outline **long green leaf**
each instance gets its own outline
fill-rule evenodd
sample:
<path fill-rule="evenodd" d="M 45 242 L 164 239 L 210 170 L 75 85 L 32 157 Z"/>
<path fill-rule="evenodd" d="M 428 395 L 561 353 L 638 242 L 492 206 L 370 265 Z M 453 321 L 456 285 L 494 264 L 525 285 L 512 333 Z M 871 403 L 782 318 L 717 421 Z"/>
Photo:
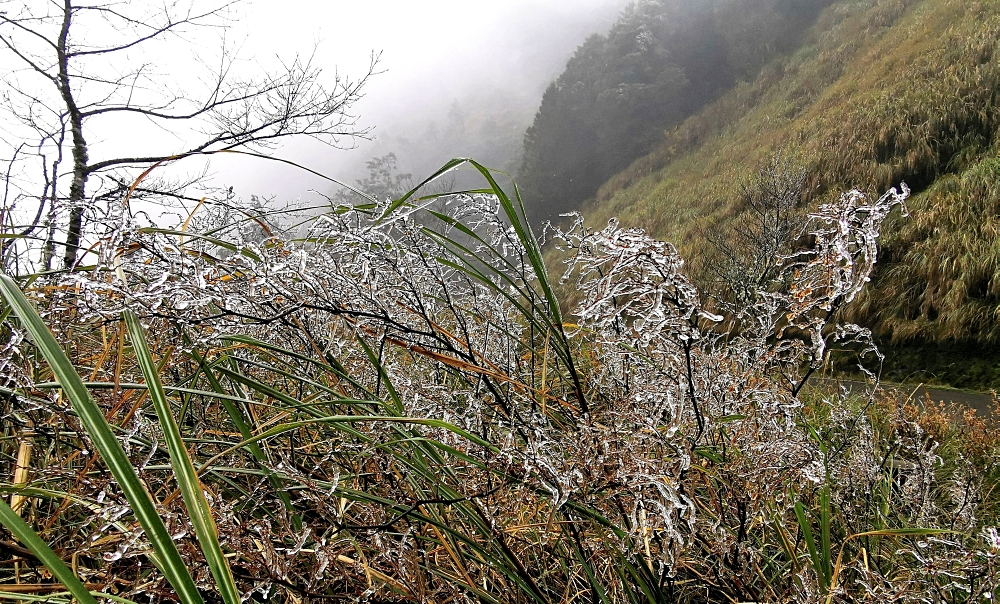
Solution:
<path fill-rule="evenodd" d="M 170 404 L 159 377 L 157 368 L 146 343 L 145 334 L 137 316 L 127 309 L 123 314 L 138 362 L 147 384 L 149 397 L 159 418 L 175 476 L 204 556 L 214 577 L 221 596 L 226 604 L 240 604 L 241 599 L 230 568 L 221 549 L 216 525 L 195 468 L 182 439 L 179 427 L 170 408 Z"/>
<path fill-rule="evenodd" d="M 252 438 L 252 431 L 241 409 L 231 400 L 224 396 L 221 401 L 231 420 L 237 428 L 244 440 Z M 281 482 L 272 474 L 267 478 L 286 509 L 292 516 L 296 531 L 301 529 L 301 518 L 296 513 L 290 497 L 282 487 Z M 197 351 L 192 351 L 191 356 L 200 366 L 211 387 L 220 395 L 226 394 L 221 384 L 208 364 Z M 262 467 L 266 467 L 266 455 L 256 442 L 247 447 L 250 452 Z"/>
<path fill-rule="evenodd" d="M 543 305 L 531 305 L 546 321 L 557 339 L 555 350 L 559 353 L 569 372 L 580 407 L 584 414 L 589 413 L 589 404 L 585 395 L 582 382 L 564 329 L 559 301 L 551 284 L 539 245 L 526 219 L 525 208 L 515 183 L 513 201 L 494 178 L 492 170 L 471 159 L 459 158 L 450 161 L 433 175 L 402 197 L 391 204 L 378 219 L 377 223 L 386 220 L 392 212 L 406 203 L 408 199 L 415 195 L 420 187 L 463 164 L 470 164 L 486 180 L 489 186 L 488 191 L 497 198 L 504 215 L 511 226 L 516 237 L 523 247 L 544 301 Z M 439 232 L 439 236 L 453 244 L 457 244 Z M 535 320 L 533 316 L 528 316 L 528 320 Z"/>
<path fill-rule="evenodd" d="M 833 561 L 831 539 L 831 524 L 832 522 L 831 513 L 830 488 L 829 481 L 824 486 L 819 495 L 820 517 L 820 552 L 822 568 L 824 574 L 824 578 L 828 585 L 830 584 L 830 576 L 832 572 Z"/>
<path fill-rule="evenodd" d="M 280 424 L 260 434 L 233 445 L 215 456 L 217 458 L 224 456 L 255 443 L 307 426 L 326 424 L 330 425 L 379 422 L 420 425 L 447 430 L 494 452 L 498 450 L 495 446 L 475 435 L 454 425 L 441 420 L 425 418 L 409 418 L 394 416 L 356 416 L 343 415 L 316 418 Z"/>
<path fill-rule="evenodd" d="M 817 544 L 814 538 L 808 518 L 806 516 L 804 507 L 801 502 L 796 502 L 794 510 L 801 531 L 814 569 L 820 582 L 822 588 L 825 592 L 829 585 L 826 574 L 823 569 Z"/>
<path fill-rule="evenodd" d="M 136 518 L 147 535 L 154 550 L 161 570 L 184 604 L 203 604 L 203 600 L 194 583 L 150 495 L 146 490 L 100 409 L 91 397 L 89 392 L 56 340 L 43 321 L 13 280 L 5 275 L 0 275 L 0 292 L 14 310 L 49 364 L 98 451 L 129 502 Z"/>
<path fill-rule="evenodd" d="M 81 604 L 97 604 L 96 600 L 81 581 L 72 571 L 21 517 L 17 515 L 7 503 L 0 499 L 0 520 L 7 529 L 38 558 Z"/>

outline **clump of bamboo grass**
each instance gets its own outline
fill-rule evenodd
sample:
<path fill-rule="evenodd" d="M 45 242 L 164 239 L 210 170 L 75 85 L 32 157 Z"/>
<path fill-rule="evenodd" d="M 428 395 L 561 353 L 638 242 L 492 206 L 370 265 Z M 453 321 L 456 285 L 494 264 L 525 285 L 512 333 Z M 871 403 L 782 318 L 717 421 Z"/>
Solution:
<path fill-rule="evenodd" d="M 983 443 L 976 465 L 935 471 L 937 450 L 915 418 L 866 400 L 809 398 L 805 381 L 832 341 L 870 342 L 866 330 L 833 322 L 837 308 L 857 297 L 875 266 L 880 225 L 907 194 L 894 192 L 872 202 L 856 190 L 819 209 L 806 224 L 813 246 L 782 257 L 783 289 L 764 287 L 753 304 L 719 317 L 705 308 L 674 247 L 613 223 L 595 232 L 580 221 L 556 236 L 571 257 L 565 278 L 581 291 L 574 320 L 565 316 L 516 194 L 509 198 L 487 168 L 458 159 L 434 176 L 468 164 L 486 180 L 483 190 L 330 208 L 295 236 L 270 227 L 250 238 L 240 222 L 212 225 L 210 234 L 112 224 L 94 272 L 17 285 L 3 280 L 7 333 L 31 333 L 17 356 L 29 381 L 5 391 L 4 434 L 31 432 L 38 451 L 25 484 L 0 487 L 27 499 L 19 522 L 0 508 L 0 519 L 27 547 L 15 572 L 44 586 L 40 560 L 80 599 L 86 599 L 71 574 L 95 597 L 202 600 L 570 602 L 580 598 L 603 602 L 856 600 L 872 590 L 920 599 L 931 588 L 951 594 L 992 593 L 982 577 L 996 577 L 995 552 L 980 538 L 995 501 L 956 494 L 989 492 L 995 478 L 970 472 L 996 455 L 996 443 Z M 68 358 L 51 332 L 75 339 Z M 44 323 L 27 298 L 47 313 Z"/>

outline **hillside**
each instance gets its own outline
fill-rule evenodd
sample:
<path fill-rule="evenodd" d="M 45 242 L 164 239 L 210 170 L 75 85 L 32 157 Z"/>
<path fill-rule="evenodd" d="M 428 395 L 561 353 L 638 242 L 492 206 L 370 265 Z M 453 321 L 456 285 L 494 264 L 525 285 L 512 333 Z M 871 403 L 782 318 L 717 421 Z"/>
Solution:
<path fill-rule="evenodd" d="M 996 364 L 987 359 L 1000 344 L 1000 202 L 997 92 L 1000 80 L 997 38 L 1000 33 L 1000 3 L 969 0 L 868 0 L 834 3 L 821 13 L 796 52 L 772 60 L 752 82 L 739 84 L 665 135 L 656 149 L 610 179 L 583 208 L 592 225 L 600 225 L 613 216 L 678 245 L 692 275 L 706 284 L 712 280 L 712 264 L 718 261 L 712 235 L 725 232 L 748 212 L 742 192 L 752 175 L 778 157 L 806 175 L 798 204 L 800 213 L 853 187 L 873 197 L 904 181 L 912 190 L 908 217 L 895 216 L 883 232 L 881 256 L 871 289 L 848 311 L 850 318 L 873 328 L 883 344 L 898 350 L 896 372 L 930 369 L 941 381 L 983 386 L 995 383 Z M 985 358 L 976 368 L 970 357 Z"/>
<path fill-rule="evenodd" d="M 532 125 L 525 134 L 523 162 L 518 173 L 518 182 L 530 202 L 528 209 L 533 221 L 539 222 L 576 207 L 581 200 L 594 195 L 604 181 L 656 147 L 665 128 L 672 128 L 741 81 L 752 79 L 770 59 L 799 47 L 806 32 L 828 0 L 638 0 L 627 7 L 607 34 L 593 34 L 577 50 L 560 76 L 547 88 Z"/>

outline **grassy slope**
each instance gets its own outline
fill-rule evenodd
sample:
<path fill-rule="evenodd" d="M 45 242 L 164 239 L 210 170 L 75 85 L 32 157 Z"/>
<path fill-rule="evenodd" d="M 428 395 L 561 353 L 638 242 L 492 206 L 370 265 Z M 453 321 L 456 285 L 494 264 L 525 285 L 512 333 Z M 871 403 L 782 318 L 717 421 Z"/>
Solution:
<path fill-rule="evenodd" d="M 923 345 L 929 342 L 995 347 L 1000 341 L 1000 161 L 995 136 L 1000 123 L 996 92 L 1000 86 L 1000 2 L 963 0 L 863 0 L 838 2 L 823 13 L 801 50 L 768 66 L 754 82 L 742 84 L 666 136 L 662 146 L 607 182 L 584 211 L 595 225 L 617 214 L 625 224 L 640 226 L 659 237 L 676 242 L 697 276 L 708 253 L 702 233 L 737 216 L 736 189 L 755 170 L 778 152 L 809 170 L 809 203 L 817 203 L 854 186 L 874 196 L 904 181 L 914 190 L 910 218 L 897 218 L 885 232 L 883 259 L 873 287 L 853 310 L 854 317 L 896 342 Z"/>

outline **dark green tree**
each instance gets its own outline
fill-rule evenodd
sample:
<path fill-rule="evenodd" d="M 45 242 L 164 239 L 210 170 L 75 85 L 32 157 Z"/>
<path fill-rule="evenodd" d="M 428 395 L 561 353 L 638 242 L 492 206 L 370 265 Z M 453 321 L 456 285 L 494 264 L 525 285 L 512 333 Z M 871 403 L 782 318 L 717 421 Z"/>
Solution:
<path fill-rule="evenodd" d="M 531 220 L 536 223 L 578 208 L 582 202 L 591 197 L 606 180 L 649 151 L 661 140 L 664 130 L 679 123 L 739 81 L 751 78 L 771 59 L 798 46 L 808 25 L 830 0 L 642 0 L 628 6 L 607 35 L 593 35 L 579 47 L 558 79 L 547 88 L 534 122 L 525 135 L 524 157 L 519 176 Z"/>

